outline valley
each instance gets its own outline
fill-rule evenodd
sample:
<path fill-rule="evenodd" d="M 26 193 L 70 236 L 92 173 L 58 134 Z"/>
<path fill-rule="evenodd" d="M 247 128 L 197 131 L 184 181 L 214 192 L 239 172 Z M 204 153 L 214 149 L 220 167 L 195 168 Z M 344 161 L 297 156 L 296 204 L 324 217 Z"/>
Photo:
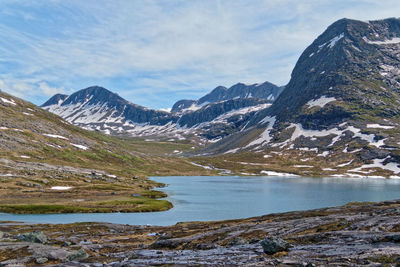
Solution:
<path fill-rule="evenodd" d="M 289 83 L 281 87 L 268 82 L 250 84 L 238 83 L 230 87 L 219 86 L 198 99 L 179 100 L 167 111 L 151 109 L 130 102 L 102 86 L 90 86 L 68 95 L 56 94 L 39 107 L 0 90 L 0 212 L 19 214 L 66 214 L 73 217 L 78 213 L 122 213 L 171 211 L 173 204 L 162 189 L 163 183 L 150 180 L 148 176 L 225 176 L 233 184 L 233 176 L 241 176 L 249 184 L 253 175 L 272 181 L 271 175 L 287 179 L 294 177 L 305 183 L 306 178 L 357 178 L 360 183 L 369 178 L 395 181 L 400 178 L 400 56 L 400 19 L 390 18 L 385 20 L 365 21 L 341 19 L 332 24 L 305 49 L 295 65 Z M 0 221 L 0 266 L 26 265 L 109 266 L 187 265 L 278 266 L 354 265 L 391 266 L 399 263 L 399 200 L 389 200 L 382 202 L 352 202 L 343 206 L 304 211 L 293 211 L 243 219 L 203 222 L 179 222 L 172 226 L 130 225 L 106 223 L 38 224 Z M 211 189 L 200 196 L 208 198 L 208 208 L 213 206 Z M 234 196 L 245 190 L 245 186 L 234 189 Z M 301 195 L 304 199 L 313 194 L 305 191 Z M 275 199 L 265 201 L 274 204 Z"/>

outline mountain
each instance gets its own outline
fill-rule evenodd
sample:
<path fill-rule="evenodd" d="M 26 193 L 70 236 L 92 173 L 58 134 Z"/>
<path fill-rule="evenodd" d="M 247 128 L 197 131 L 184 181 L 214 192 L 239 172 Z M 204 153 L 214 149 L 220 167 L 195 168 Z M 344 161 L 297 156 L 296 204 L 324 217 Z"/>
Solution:
<path fill-rule="evenodd" d="M 94 86 L 76 92 L 67 97 L 58 95 L 54 96 L 41 106 L 43 108 L 62 117 L 69 122 L 73 124 L 84 128 L 103 131 L 107 133 L 111 131 L 122 132 L 128 129 L 131 123 L 142 124 L 148 123 L 159 127 L 171 122 L 176 122 L 177 118 L 168 112 L 152 110 L 129 102 L 117 95 L 102 87 Z"/>
<path fill-rule="evenodd" d="M 243 84 L 237 84 L 228 89 L 219 86 L 210 93 L 196 101 L 184 100 L 178 102 L 178 107 L 173 108 L 174 112 L 167 112 L 149 109 L 129 102 L 117 95 L 102 87 L 95 86 L 80 90 L 69 96 L 56 94 L 40 107 L 60 116 L 69 122 L 85 129 L 101 131 L 109 134 L 147 137 L 184 139 L 190 136 L 201 142 L 215 141 L 241 129 L 254 113 L 269 106 L 280 92 L 281 88 L 267 82 L 260 85 L 247 86 Z M 182 107 L 190 105 L 186 110 Z"/>
<path fill-rule="evenodd" d="M 238 83 L 229 88 L 223 86 L 219 86 L 214 89 L 209 93 L 197 100 L 181 100 L 175 103 L 172 108 L 170 112 L 186 112 L 198 109 L 203 106 L 210 103 L 215 103 L 228 100 L 237 99 L 253 98 L 269 100 L 272 103 L 280 94 L 284 87 L 279 87 L 269 82 L 265 82 L 261 84 L 246 85 L 242 83 Z"/>
<path fill-rule="evenodd" d="M 400 128 L 400 19 L 391 18 L 383 20 L 365 22 L 347 19 L 338 20 L 326 29 L 301 55 L 291 75 L 290 81 L 271 107 L 257 112 L 242 131 L 222 140 L 206 149 L 207 153 L 227 153 L 253 151 L 264 151 L 264 155 L 267 159 L 271 153 L 290 158 L 298 168 L 294 172 L 299 172 L 300 167 L 311 172 L 314 168 L 326 173 L 343 172 L 348 176 L 397 176 L 400 172 Z"/>

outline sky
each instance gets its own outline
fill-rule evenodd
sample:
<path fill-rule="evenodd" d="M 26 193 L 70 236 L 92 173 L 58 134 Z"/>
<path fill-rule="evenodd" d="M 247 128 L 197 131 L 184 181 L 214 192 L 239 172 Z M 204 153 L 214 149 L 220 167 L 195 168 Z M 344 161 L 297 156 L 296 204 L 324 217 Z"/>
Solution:
<path fill-rule="evenodd" d="M 398 17 L 400 13 L 400 1 L 396 0 L 199 0 L 44 0 L 0 0 L 0 89 L 39 105 L 56 93 L 70 94 L 78 90 L 94 85 L 102 86 L 137 104 L 156 109 L 168 109 L 179 99 L 198 99 L 219 85 L 230 86 L 239 82 L 250 84 L 268 81 L 278 85 L 287 85 L 292 70 L 303 50 L 331 24 L 341 18 L 369 20 Z"/>

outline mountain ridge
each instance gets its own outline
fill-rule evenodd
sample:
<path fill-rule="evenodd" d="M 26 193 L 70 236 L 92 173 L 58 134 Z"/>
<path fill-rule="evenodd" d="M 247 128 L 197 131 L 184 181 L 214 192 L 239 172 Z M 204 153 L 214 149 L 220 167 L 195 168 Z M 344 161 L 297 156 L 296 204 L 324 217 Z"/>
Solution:
<path fill-rule="evenodd" d="M 168 112 L 150 109 L 132 103 L 102 87 L 94 86 L 82 89 L 69 96 L 57 94 L 51 98 L 41 107 L 62 117 L 69 122 L 86 129 L 103 131 L 108 134 L 155 137 L 160 138 L 176 138 L 181 139 L 198 136 L 204 143 L 212 139 L 217 140 L 243 127 L 243 120 L 244 112 L 250 112 L 247 117 L 256 110 L 269 106 L 282 89 L 268 82 L 262 84 L 249 86 L 239 83 L 230 88 L 218 87 L 197 101 L 186 100 L 176 102 L 184 102 L 183 106 L 190 106 L 185 110 L 181 108 L 177 111 Z M 234 117 L 222 122 L 220 117 L 224 114 L 230 114 Z M 254 92 L 255 97 L 251 96 Z M 197 105 L 200 100 L 201 104 Z"/>

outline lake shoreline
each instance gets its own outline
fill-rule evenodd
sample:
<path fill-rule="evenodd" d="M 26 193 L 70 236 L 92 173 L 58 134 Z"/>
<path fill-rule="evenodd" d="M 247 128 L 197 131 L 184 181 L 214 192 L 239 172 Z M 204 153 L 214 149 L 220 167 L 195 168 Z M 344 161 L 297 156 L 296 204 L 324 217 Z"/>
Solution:
<path fill-rule="evenodd" d="M 361 202 L 365 201 L 374 202 L 400 198 L 400 181 L 389 179 L 366 179 L 352 178 L 348 179 L 338 178 L 309 178 L 305 177 L 299 178 L 272 177 L 212 176 L 171 176 L 167 177 L 152 177 L 150 182 L 156 184 L 161 182 L 169 186 L 158 189 L 157 196 L 168 196 L 165 198 L 156 200 L 174 204 L 174 208 L 165 211 L 133 213 L 125 212 L 103 213 L 76 213 L 54 214 L 0 214 L 0 220 L 33 222 L 38 223 L 57 223 L 98 222 L 119 223 L 133 225 L 157 225 L 164 226 L 173 225 L 178 222 L 227 220 L 232 219 L 247 218 L 266 214 L 305 210 L 343 205 L 355 201 Z"/>
<path fill-rule="evenodd" d="M 76 255 L 77 251 L 84 251 L 83 257 L 75 259 L 71 264 L 79 265 L 84 263 L 90 266 L 123 266 L 143 266 L 163 264 L 175 264 L 188 266 L 203 265 L 221 266 L 225 265 L 238 266 L 248 265 L 252 266 L 281 265 L 335 265 L 346 266 L 375 264 L 379 263 L 394 264 L 398 262 L 400 235 L 400 200 L 369 203 L 349 203 L 345 206 L 272 214 L 245 219 L 208 222 L 187 222 L 165 227 L 140 225 L 140 226 L 104 223 L 42 224 L 10 224 L 10 222 L 0 223 L 0 264 L 35 264 L 39 258 L 47 258 L 45 265 L 60 266 L 69 261 L 69 255 Z M 265 254 L 260 241 L 267 237 L 281 238 L 292 246 L 287 250 L 269 255 Z M 16 236 L 34 231 L 40 231 L 48 238 L 45 243 L 34 243 L 16 240 Z"/>

